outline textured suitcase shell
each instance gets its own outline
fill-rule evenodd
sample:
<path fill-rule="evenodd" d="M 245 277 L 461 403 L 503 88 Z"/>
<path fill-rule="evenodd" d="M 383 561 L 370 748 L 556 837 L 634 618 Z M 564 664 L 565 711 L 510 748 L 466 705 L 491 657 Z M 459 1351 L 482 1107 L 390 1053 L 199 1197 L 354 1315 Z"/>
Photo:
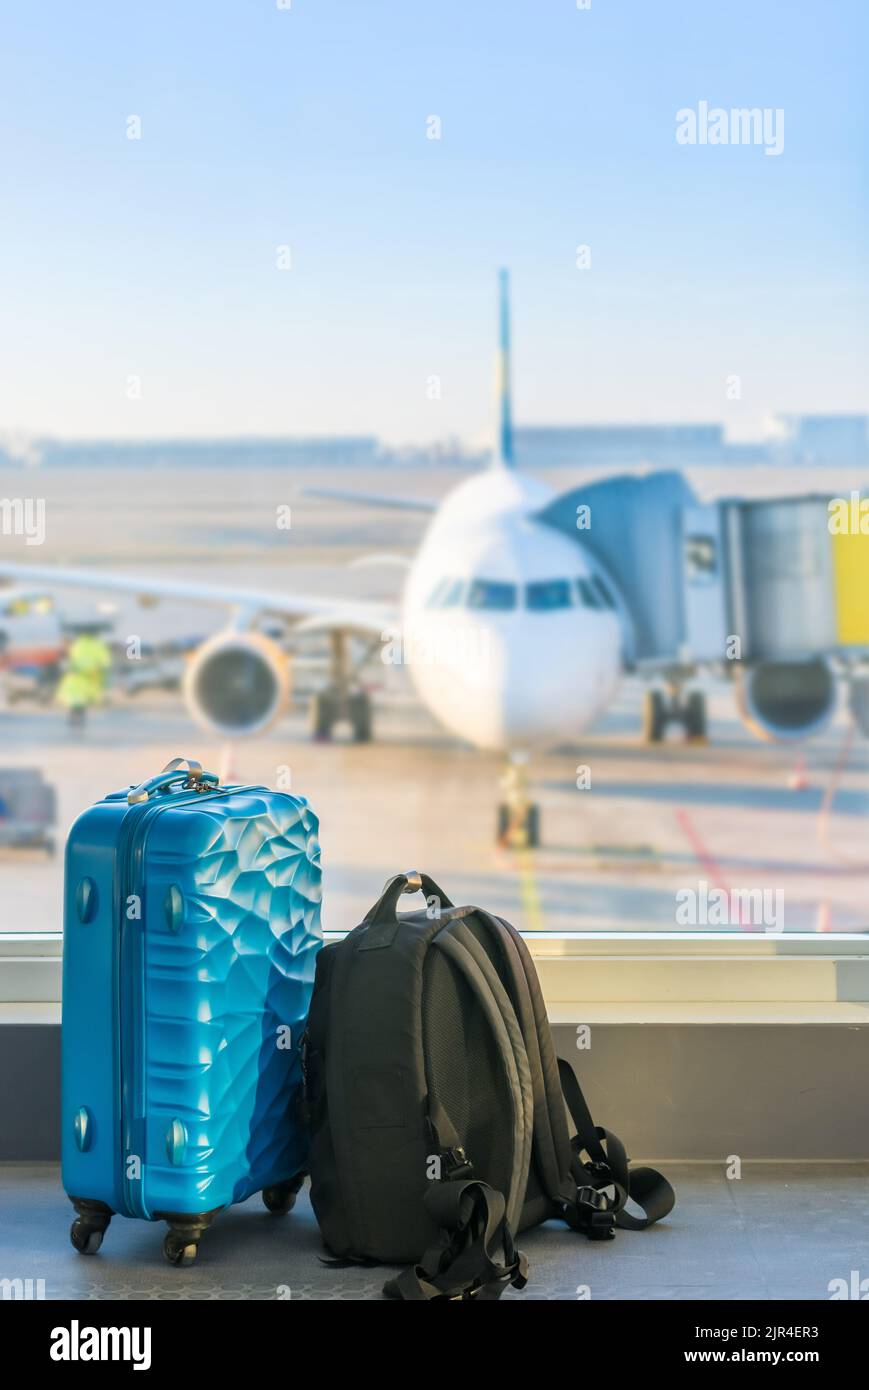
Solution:
<path fill-rule="evenodd" d="M 126 792 L 117 793 L 84 812 L 70 831 L 66 857 L 62 1083 L 62 1156 L 64 1188 L 72 1198 L 148 1219 L 180 1214 L 194 1219 L 288 1181 L 306 1167 L 307 1141 L 300 1114 L 301 1070 L 299 1046 L 310 1000 L 316 952 L 321 943 L 318 821 L 304 799 L 256 787 L 161 792 L 142 806 L 127 806 Z"/>

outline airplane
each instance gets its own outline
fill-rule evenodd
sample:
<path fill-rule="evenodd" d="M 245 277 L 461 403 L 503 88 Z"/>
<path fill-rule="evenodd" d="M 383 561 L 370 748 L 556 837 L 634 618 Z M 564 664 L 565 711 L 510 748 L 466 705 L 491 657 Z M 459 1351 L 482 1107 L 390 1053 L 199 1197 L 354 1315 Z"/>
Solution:
<path fill-rule="evenodd" d="M 444 728 L 481 750 L 499 753 L 507 759 L 506 798 L 498 807 L 498 838 L 513 844 L 539 844 L 540 810 L 527 796 L 527 761 L 536 750 L 576 742 L 607 707 L 626 668 L 655 681 L 646 694 L 644 722 L 648 739 L 658 742 L 672 723 L 699 740 L 707 733 L 704 695 L 687 685 L 702 665 L 722 667 L 715 646 L 699 661 L 673 638 L 680 607 L 694 599 L 675 590 L 686 566 L 702 603 L 719 564 L 716 539 L 681 474 L 608 477 L 562 495 L 516 468 L 511 405 L 509 288 L 507 271 L 499 273 L 499 338 L 496 443 L 489 466 L 460 482 L 443 501 L 320 488 L 306 489 L 308 495 L 431 515 L 420 549 L 409 563 L 400 605 L 0 562 L 0 578 L 136 594 L 144 604 L 170 598 L 229 609 L 229 625 L 199 646 L 188 665 L 183 687 L 188 708 L 201 727 L 230 739 L 262 732 L 278 719 L 290 697 L 289 654 L 262 626 L 275 618 L 289 624 L 294 641 L 324 634 L 330 642 L 330 680 L 312 699 L 312 732 L 322 740 L 346 719 L 360 743 L 372 735 L 371 699 L 359 681 L 360 665 L 351 660 L 351 640 L 362 637 L 384 660 L 406 663 L 418 697 Z M 813 733 L 833 715 L 836 683 L 826 655 L 810 651 L 785 660 L 756 661 L 738 672 L 737 701 L 745 722 L 762 737 L 787 740 Z M 696 512 L 701 535 L 677 531 Z M 594 510 L 595 526 L 582 530 L 579 515 Z M 701 628 L 711 621 L 701 607 Z"/>

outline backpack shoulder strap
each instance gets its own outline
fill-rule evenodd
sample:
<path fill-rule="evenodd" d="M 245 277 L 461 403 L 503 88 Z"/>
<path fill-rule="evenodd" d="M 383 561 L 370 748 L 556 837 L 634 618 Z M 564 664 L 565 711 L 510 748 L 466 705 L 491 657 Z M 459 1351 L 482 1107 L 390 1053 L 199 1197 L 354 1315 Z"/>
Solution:
<path fill-rule="evenodd" d="M 577 1078 L 569 1064 L 556 1056 L 544 1001 L 532 958 L 523 937 L 506 920 L 478 911 L 499 939 L 508 971 L 516 985 L 517 1011 L 521 1017 L 535 1085 L 534 1146 L 544 1187 L 549 1197 L 571 1226 L 594 1239 L 609 1239 L 617 1227 L 639 1230 L 666 1216 L 675 1204 L 675 1195 L 669 1182 L 657 1171 L 649 1167 L 630 1168 L 624 1147 L 617 1135 L 595 1126 Z M 563 1118 L 566 1103 L 576 1132 L 571 1140 Z M 641 1209 L 641 1216 L 626 1208 L 627 1201 Z"/>
<path fill-rule="evenodd" d="M 546 1196 L 557 1208 L 574 1189 L 571 1175 L 569 1139 L 564 1112 L 564 1102 L 550 1026 L 534 963 L 523 938 L 509 922 L 486 912 L 478 912 L 499 944 L 504 964 L 512 984 L 512 993 L 525 1040 L 534 1086 L 534 1150 L 537 1160 L 539 1176 Z"/>
<path fill-rule="evenodd" d="M 476 1297 L 485 1300 L 497 1299 L 507 1286 L 523 1287 L 527 1280 L 527 1263 L 513 1243 L 513 1232 L 520 1215 L 530 1167 L 533 1126 L 533 1090 L 522 1034 L 509 998 L 487 953 L 460 919 L 451 917 L 432 940 L 432 946 L 441 950 L 463 976 L 489 1024 L 509 1088 L 512 1116 L 511 1181 L 506 1195 L 473 1176 L 473 1155 L 466 1154 L 456 1131 L 438 1096 L 429 1092 L 428 1109 L 446 1171 L 442 1179 L 431 1182 L 423 1203 L 439 1231 L 438 1239 L 413 1266 L 383 1286 L 386 1296 L 411 1301 Z"/>
<path fill-rule="evenodd" d="M 625 1229 L 640 1230 L 663 1218 L 671 1211 L 675 1203 L 675 1193 L 664 1176 L 650 1167 L 641 1167 L 631 1170 L 623 1144 L 617 1136 L 595 1125 L 574 1071 L 564 1059 L 558 1058 L 558 1069 L 565 1101 L 576 1129 L 571 1145 L 572 1155 L 571 1168 L 577 1191 L 576 1202 L 567 1204 L 567 1218 L 570 1225 L 597 1240 L 614 1235 L 613 1224 Z M 642 1215 L 636 1216 L 625 1208 L 628 1199 L 640 1209 Z M 605 1197 L 605 1190 L 611 1188 L 615 1192 L 612 1199 Z"/>
<path fill-rule="evenodd" d="M 464 975 L 488 1021 L 495 1039 L 509 1085 L 513 1104 L 513 1150 L 511 1183 L 506 1198 L 506 1216 L 512 1231 L 518 1230 L 531 1161 L 534 1121 L 532 1080 L 522 1033 L 511 1002 L 488 955 L 469 929 L 463 923 L 455 922 L 436 937 L 433 944 L 443 950 Z"/>

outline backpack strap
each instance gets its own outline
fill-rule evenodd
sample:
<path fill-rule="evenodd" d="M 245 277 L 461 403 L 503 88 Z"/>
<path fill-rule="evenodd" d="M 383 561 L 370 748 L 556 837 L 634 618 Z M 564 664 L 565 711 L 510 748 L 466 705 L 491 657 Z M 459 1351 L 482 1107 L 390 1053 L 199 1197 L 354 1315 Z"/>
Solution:
<path fill-rule="evenodd" d="M 565 1116 L 565 1106 L 551 1032 L 537 975 L 525 941 L 509 922 L 477 908 L 477 918 L 487 926 L 492 940 L 499 952 L 509 982 L 508 986 L 520 1024 L 529 1061 L 534 1091 L 534 1128 L 533 1141 L 539 1179 L 544 1193 L 553 1206 L 552 1215 L 561 1212 L 565 1193 L 574 1191 L 571 1173 L 569 1138 Z"/>
<path fill-rule="evenodd" d="M 666 1216 L 675 1205 L 675 1194 L 669 1182 L 656 1170 L 645 1166 L 630 1171 L 625 1148 L 617 1136 L 595 1125 L 574 1071 L 564 1059 L 558 1058 L 558 1067 L 564 1098 L 577 1132 L 571 1140 L 571 1172 L 576 1188 L 576 1197 L 565 1202 L 565 1217 L 572 1228 L 585 1233 L 592 1239 L 606 1239 L 614 1236 L 614 1226 L 634 1230 L 643 1229 Z M 626 1209 L 628 1199 L 640 1209 L 642 1214 L 638 1217 Z M 611 1198 L 606 1195 L 606 1189 L 612 1189 L 614 1194 Z"/>
<path fill-rule="evenodd" d="M 431 1183 L 423 1201 L 430 1218 L 438 1228 L 438 1238 L 417 1263 L 383 1286 L 386 1296 L 410 1301 L 477 1298 L 486 1301 L 497 1299 L 507 1286 L 524 1287 L 528 1276 L 527 1260 L 514 1244 L 512 1232 L 521 1213 L 531 1159 L 533 1124 L 533 1089 L 522 1035 L 512 1004 L 487 953 L 461 920 L 448 921 L 432 942 L 465 978 L 490 1026 L 510 1091 L 513 1135 L 511 1180 L 507 1196 L 474 1176 L 473 1165 L 448 1114 L 435 1093 L 428 1093 L 429 1122 L 440 1152 L 443 1177 Z"/>
<path fill-rule="evenodd" d="M 513 1161 L 510 1187 L 506 1197 L 507 1217 L 511 1230 L 518 1231 L 531 1161 L 534 1121 L 534 1096 L 529 1064 L 522 1033 L 511 1002 L 489 957 L 469 929 L 460 921 L 451 924 L 434 939 L 433 945 L 442 949 L 465 976 L 490 1024 L 510 1088 L 513 1107 Z"/>
<path fill-rule="evenodd" d="M 435 1182 L 423 1199 L 429 1214 L 441 1231 L 441 1240 L 426 1251 L 419 1262 L 385 1284 L 383 1292 L 386 1296 L 407 1301 L 428 1301 L 478 1298 L 485 1301 L 496 1300 L 509 1285 L 520 1289 L 527 1283 L 528 1269 L 524 1255 L 515 1249 L 506 1216 L 504 1196 L 484 1182 L 473 1179 Z"/>

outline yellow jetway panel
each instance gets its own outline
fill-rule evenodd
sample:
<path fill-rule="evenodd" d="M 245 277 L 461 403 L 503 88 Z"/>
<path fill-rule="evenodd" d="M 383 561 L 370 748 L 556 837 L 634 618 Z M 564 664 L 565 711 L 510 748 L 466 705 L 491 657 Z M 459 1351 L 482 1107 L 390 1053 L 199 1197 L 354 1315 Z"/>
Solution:
<path fill-rule="evenodd" d="M 839 535 L 831 533 L 829 497 L 812 496 L 721 502 L 728 574 L 729 624 L 741 640 L 743 661 L 793 661 L 831 653 L 844 647 L 869 647 L 869 537 L 849 532 Z"/>
<path fill-rule="evenodd" d="M 833 556 L 837 643 L 844 647 L 869 648 L 869 503 L 867 503 L 867 534 L 852 526 L 848 531 L 834 532 L 831 537 Z"/>

